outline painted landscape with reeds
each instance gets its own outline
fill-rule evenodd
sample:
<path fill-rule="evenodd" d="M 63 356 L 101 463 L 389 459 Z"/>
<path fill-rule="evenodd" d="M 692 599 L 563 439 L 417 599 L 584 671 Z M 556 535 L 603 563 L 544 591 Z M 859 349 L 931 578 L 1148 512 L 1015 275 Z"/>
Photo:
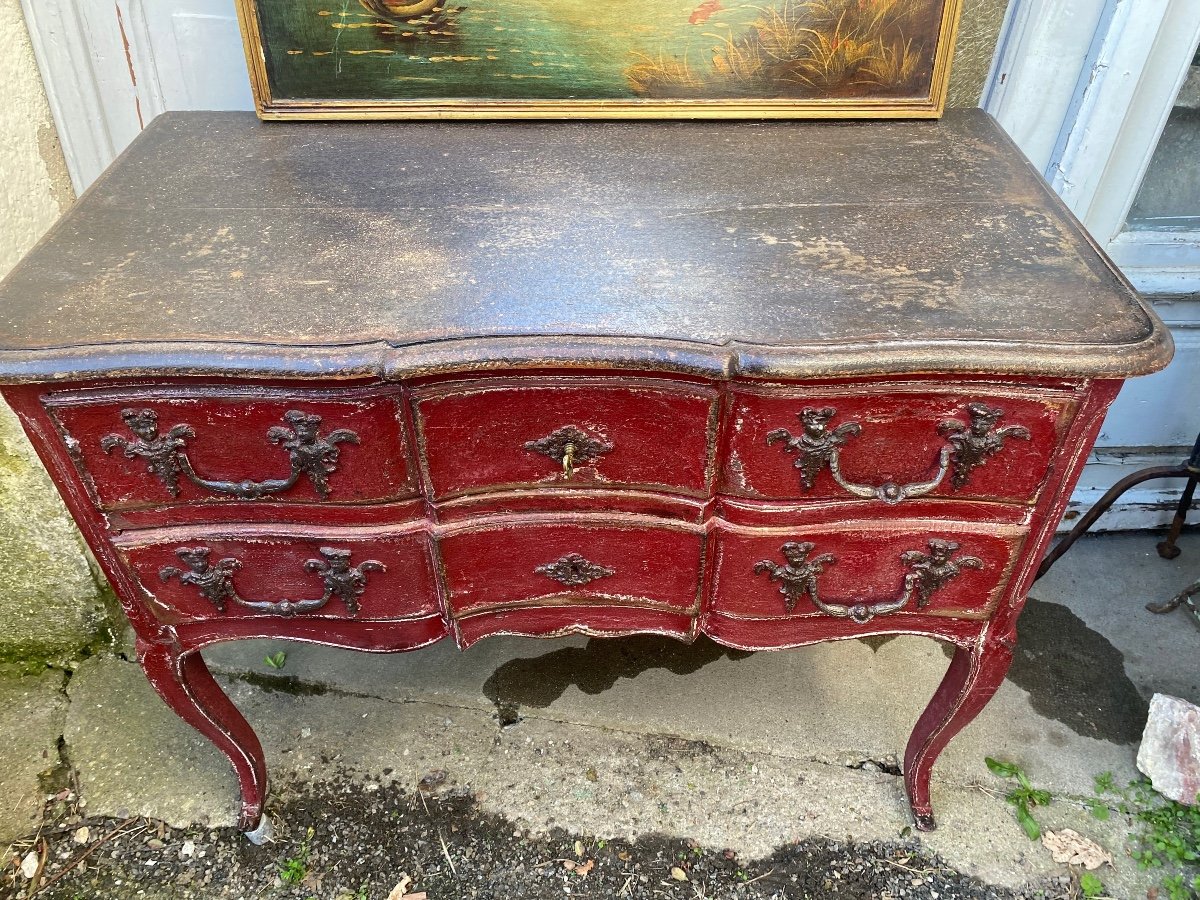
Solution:
<path fill-rule="evenodd" d="M 946 0 L 522 0 L 256 0 L 265 56 L 275 95 L 282 98 L 373 99 L 775 99 L 920 98 L 928 95 Z"/>
<path fill-rule="evenodd" d="M 809 98 L 888 97 L 918 96 L 928 90 L 943 4 L 926 0 L 783 0 L 734 8 L 755 10 L 750 24 L 723 19 L 720 0 L 711 0 L 705 35 L 713 41 L 708 57 L 662 49 L 656 54 L 645 54 L 625 72 L 634 91 L 640 96 L 660 98 L 688 98 L 724 96 Z"/>

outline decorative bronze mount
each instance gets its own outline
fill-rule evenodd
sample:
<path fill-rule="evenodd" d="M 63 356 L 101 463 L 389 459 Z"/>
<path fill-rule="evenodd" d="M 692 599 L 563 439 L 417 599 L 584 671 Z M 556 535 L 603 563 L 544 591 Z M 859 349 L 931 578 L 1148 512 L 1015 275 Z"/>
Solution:
<path fill-rule="evenodd" d="M 614 448 L 612 444 L 594 438 L 574 425 L 567 425 L 557 429 L 545 437 L 524 443 L 525 451 L 540 453 L 562 464 L 564 479 L 568 480 L 573 476 L 575 465 L 596 462 L 601 455 L 611 452 Z"/>
<path fill-rule="evenodd" d="M 160 479 L 174 498 L 179 496 L 181 475 L 198 487 L 222 494 L 231 494 L 242 500 L 254 500 L 290 489 L 297 483 L 302 475 L 307 475 L 320 498 L 327 499 L 330 493 L 328 478 L 336 469 L 340 451 L 336 444 L 343 442 L 359 444 L 358 434 L 348 429 L 336 429 L 324 438 L 319 435 L 320 416 L 296 410 L 288 410 L 282 418 L 293 427 L 273 426 L 267 430 L 267 440 L 289 452 L 291 473 L 287 479 L 270 479 L 258 482 L 247 480 L 236 482 L 204 478 L 196 473 L 186 453 L 187 440 L 196 438 L 196 431 L 187 424 L 173 425 L 165 436 L 160 435 L 157 413 L 150 409 L 124 409 L 120 415 L 135 437 L 132 441 L 119 434 L 109 434 L 101 439 L 100 445 L 106 455 L 119 446 L 128 459 L 144 458 L 149 472 Z"/>
<path fill-rule="evenodd" d="M 600 578 L 608 577 L 616 574 L 614 569 L 593 563 L 578 553 L 571 553 L 554 562 L 541 565 L 535 568 L 535 572 L 546 576 L 568 587 L 580 587 Z"/>
<path fill-rule="evenodd" d="M 385 565 L 375 560 L 367 560 L 356 566 L 349 565 L 351 550 L 323 547 L 318 549 L 321 559 L 309 559 L 304 564 L 305 570 L 319 574 L 325 584 L 322 597 L 302 600 L 260 601 L 246 600 L 239 595 L 233 583 L 233 574 L 243 566 L 239 559 L 231 557 L 222 558 L 214 565 L 209 563 L 210 547 L 178 548 L 175 554 L 188 566 L 187 570 L 169 566 L 160 569 L 159 576 L 165 582 L 176 576 L 184 584 L 194 587 L 221 612 L 225 612 L 229 602 L 266 613 L 287 617 L 314 611 L 323 607 L 335 596 L 342 600 L 351 616 L 357 616 L 359 609 L 358 600 L 365 591 L 368 571 L 386 571 Z"/>
<path fill-rule="evenodd" d="M 808 555 L 816 546 L 810 542 L 788 542 L 780 549 L 787 563 L 782 566 L 771 560 L 761 560 L 753 566 L 755 574 L 769 573 L 770 580 L 781 582 L 780 593 L 784 596 L 786 611 L 791 614 L 800 598 L 807 596 L 818 610 L 831 616 L 849 618 L 862 625 L 877 616 L 894 613 L 906 607 L 915 594 L 917 609 L 925 609 L 935 591 L 960 574 L 962 568 L 983 569 L 982 559 L 972 556 L 952 557 L 959 547 L 958 543 L 942 539 L 931 539 L 928 543 L 929 553 L 913 550 L 903 552 L 899 558 L 912 570 L 904 576 L 902 595 L 894 599 L 872 603 L 859 602 L 852 604 L 827 603 L 819 598 L 817 581 L 825 566 L 836 564 L 836 558 L 831 554 L 825 553 L 809 559 Z"/>
<path fill-rule="evenodd" d="M 837 411 L 832 407 L 815 408 L 807 407 L 798 415 L 804 429 L 798 436 L 783 428 L 771 430 L 766 437 L 767 446 L 782 441 L 784 452 L 798 454 L 794 466 L 800 470 L 801 484 L 806 491 L 812 489 L 821 470 L 828 467 L 833 478 L 841 487 L 856 496 L 881 500 L 889 504 L 930 493 L 940 485 L 949 471 L 953 471 L 951 483 L 955 491 L 965 486 L 972 471 L 1002 450 L 1007 437 L 1030 441 L 1031 431 L 1020 425 L 995 428 L 1004 411 L 977 402 L 967 404 L 970 424 L 954 419 L 943 421 L 937 427 L 938 432 L 946 437 L 947 444 L 938 451 L 936 474 L 927 481 L 903 485 L 890 482 L 877 486 L 848 482 L 840 468 L 839 451 L 851 437 L 859 435 L 863 429 L 858 423 L 848 422 L 829 429 L 828 424 Z"/>

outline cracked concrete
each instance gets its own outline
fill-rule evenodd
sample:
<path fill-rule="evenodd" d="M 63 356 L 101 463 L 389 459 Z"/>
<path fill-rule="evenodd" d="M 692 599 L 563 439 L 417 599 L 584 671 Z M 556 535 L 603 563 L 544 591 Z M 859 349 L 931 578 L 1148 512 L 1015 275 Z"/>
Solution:
<path fill-rule="evenodd" d="M 40 818 L 44 799 L 40 785 L 40 776 L 56 768 L 60 763 L 58 743 L 64 729 L 67 711 L 67 699 L 63 689 L 66 677 L 62 672 L 50 671 L 40 675 L 0 679 L 0 799 L 0 847 L 35 828 Z"/>
<path fill-rule="evenodd" d="M 809 835 L 894 840 L 909 824 L 900 778 L 887 773 L 947 663 L 939 645 L 916 638 L 839 643 L 780 653 L 736 654 L 704 642 L 689 648 L 651 637 L 612 642 L 493 639 L 462 653 L 445 644 L 407 655 L 377 656 L 270 641 L 227 645 L 205 654 L 264 742 L 277 797 L 291 784 L 320 780 L 339 770 L 410 787 L 432 770 L 446 769 L 453 784 L 470 787 L 485 809 L 536 830 L 555 825 L 601 836 L 678 835 L 754 857 Z M 1120 783 L 1135 776 L 1131 726 L 1152 690 L 1200 698 L 1200 676 L 1190 664 L 1200 633 L 1180 615 L 1156 618 L 1140 608 L 1194 578 L 1200 537 L 1185 535 L 1182 558 L 1168 563 L 1155 556 L 1153 535 L 1138 534 L 1087 538 L 1037 588 L 1023 624 L 1018 665 L 989 707 L 944 753 L 935 771 L 934 800 L 941 828 L 921 840 L 952 865 L 991 883 L 1020 888 L 1066 871 L 1021 833 L 982 761 L 986 754 L 1018 762 L 1056 801 L 1037 815 L 1045 827 L 1073 827 L 1113 850 L 1118 868 L 1102 875 L 1112 896 L 1137 896 L 1155 882 L 1124 855 L 1122 816 L 1098 823 L 1083 808 L 1095 774 L 1111 769 Z M 236 811 L 234 780 L 225 758 L 163 707 L 134 664 L 114 658 L 84 661 L 71 680 L 64 735 L 91 814 L 150 815 L 178 824 L 231 825 Z M 269 670 L 262 658 L 282 648 L 288 657 L 282 673 Z"/>

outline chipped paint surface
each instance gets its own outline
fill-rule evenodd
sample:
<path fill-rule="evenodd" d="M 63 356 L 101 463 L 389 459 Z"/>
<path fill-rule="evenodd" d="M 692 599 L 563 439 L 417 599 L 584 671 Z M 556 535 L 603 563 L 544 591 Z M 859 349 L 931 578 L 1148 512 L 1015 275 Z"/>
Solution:
<path fill-rule="evenodd" d="M 134 344 L 186 371 L 297 374 L 304 366 L 406 378 L 468 363 L 477 368 L 534 368 L 562 361 L 575 368 L 634 367 L 712 374 L 714 370 L 784 378 L 822 377 L 853 359 L 853 374 L 948 371 L 1125 376 L 1161 367 L 1170 353 L 1167 334 L 1107 264 L 985 113 L 958 109 L 937 123 L 891 122 L 856 128 L 805 123 L 699 123 L 689 125 L 685 144 L 671 123 L 420 124 L 266 125 L 238 113 L 168 113 L 154 121 L 47 245 L 30 255 L 0 287 L 0 378 L 24 379 L 43 371 L 65 380 L 79 364 L 100 368 Z M 395 156 L 394 146 L 409 139 L 422 148 L 413 159 Z M 62 307 L 87 310 L 87 315 L 56 317 Z"/>

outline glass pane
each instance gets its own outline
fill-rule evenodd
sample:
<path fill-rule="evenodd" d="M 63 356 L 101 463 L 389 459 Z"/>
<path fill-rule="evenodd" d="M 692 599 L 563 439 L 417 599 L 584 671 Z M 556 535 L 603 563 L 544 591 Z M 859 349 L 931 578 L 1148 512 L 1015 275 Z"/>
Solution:
<path fill-rule="evenodd" d="M 1198 51 L 1176 101 L 1130 212 L 1127 227 L 1132 230 L 1177 230 L 1200 231 L 1200 51 Z"/>

